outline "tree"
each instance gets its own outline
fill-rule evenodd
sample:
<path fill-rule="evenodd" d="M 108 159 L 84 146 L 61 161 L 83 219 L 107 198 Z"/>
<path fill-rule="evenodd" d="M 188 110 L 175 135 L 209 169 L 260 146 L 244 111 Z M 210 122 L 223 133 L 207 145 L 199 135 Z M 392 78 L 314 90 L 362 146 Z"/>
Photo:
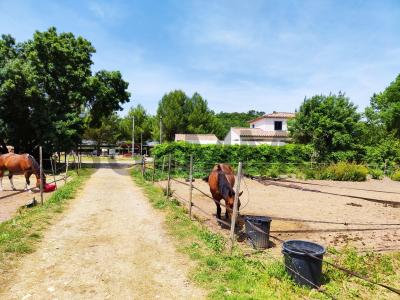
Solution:
<path fill-rule="evenodd" d="M 100 150 L 100 146 L 103 144 L 115 144 L 121 137 L 121 130 L 119 130 L 120 122 L 119 116 L 115 113 L 108 117 L 103 117 L 100 121 L 100 126 L 96 128 L 94 127 L 88 127 L 84 134 L 84 138 L 87 139 L 92 140 L 96 142 L 97 149 Z"/>
<path fill-rule="evenodd" d="M 379 124 L 383 124 L 388 132 L 392 132 L 398 138 L 400 138 L 400 73 L 395 80 L 382 92 L 378 94 L 374 94 L 370 102 L 371 106 L 366 109 L 366 114 L 368 119 L 374 121 Z"/>
<path fill-rule="evenodd" d="M 159 122 L 161 116 L 163 139 L 169 141 L 173 141 L 176 133 L 185 133 L 204 134 L 213 133 L 220 137 L 223 130 L 222 125 L 216 118 L 214 112 L 208 108 L 207 100 L 203 99 L 199 93 L 194 93 L 190 99 L 183 91 L 177 90 L 165 95 L 159 103 L 156 117 L 153 121 L 153 136 L 157 141 L 159 138 Z"/>
<path fill-rule="evenodd" d="M 200 94 L 195 93 L 191 98 L 187 100 L 186 107 L 187 121 L 187 133 L 196 133 L 200 134 L 215 133 L 220 129 L 216 127 L 220 124 L 215 121 L 215 115 L 213 111 L 208 108 L 207 100 L 203 99 Z"/>
<path fill-rule="evenodd" d="M 225 112 L 221 112 L 216 115 L 218 122 L 222 128 L 219 134 L 219 139 L 223 139 L 229 131 L 231 127 L 249 127 L 249 125 L 248 121 L 252 120 L 256 118 L 265 114 L 265 112 L 261 111 L 260 111 L 251 110 L 246 113 L 247 112 L 240 112 L 242 113 L 236 112 L 231 113 Z"/>
<path fill-rule="evenodd" d="M 310 98 L 305 98 L 296 115 L 295 119 L 289 122 L 289 131 L 294 142 L 305 144 L 312 144 L 320 160 L 328 158 L 331 153 L 338 151 L 348 151 L 356 148 L 360 134 L 360 115 L 356 110 L 356 106 L 340 91 L 338 95 L 330 94 L 329 96 L 317 95 Z"/>
<path fill-rule="evenodd" d="M 163 96 L 158 106 L 156 119 L 162 118 L 162 130 L 163 140 L 172 141 L 174 140 L 174 135 L 177 133 L 185 133 L 187 123 L 186 118 L 187 106 L 186 106 L 188 99 L 187 95 L 181 90 L 175 90 Z M 158 138 L 155 136 L 156 140 Z"/>
<path fill-rule="evenodd" d="M 71 33 L 58 33 L 53 27 L 44 32 L 35 32 L 33 39 L 17 45 L 11 36 L 2 36 L 0 43 L 0 130 L 4 130 L 4 139 L 15 146 L 16 152 L 31 152 L 39 145 L 44 146 L 45 151 L 49 153 L 56 150 L 70 150 L 78 144 L 84 131 L 86 119 L 93 124 L 99 124 L 101 119 L 121 108 L 120 104 L 129 101 L 129 94 L 126 90 L 128 86 L 119 72 L 100 71 L 93 75 L 91 69 L 93 64 L 91 57 L 95 50 L 89 41 L 81 37 L 76 37 Z"/>
<path fill-rule="evenodd" d="M 130 141 L 132 137 L 132 129 L 133 117 L 135 121 L 135 134 L 134 138 L 136 143 L 140 142 L 141 138 L 142 138 L 144 142 L 151 139 L 152 135 L 153 117 L 148 114 L 142 105 L 138 104 L 137 106 L 130 109 L 128 113 L 121 121 L 121 125 L 123 133 L 123 138 Z"/>

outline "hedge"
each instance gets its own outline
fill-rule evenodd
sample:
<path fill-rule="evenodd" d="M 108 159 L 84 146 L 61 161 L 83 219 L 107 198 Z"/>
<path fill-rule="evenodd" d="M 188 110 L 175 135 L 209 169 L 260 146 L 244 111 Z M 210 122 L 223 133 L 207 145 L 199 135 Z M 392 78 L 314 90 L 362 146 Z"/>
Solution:
<path fill-rule="evenodd" d="M 217 162 L 235 164 L 241 161 L 248 164 L 255 163 L 289 163 L 298 164 L 311 161 L 311 156 L 313 151 L 311 147 L 307 145 L 289 144 L 282 146 L 258 145 L 260 146 L 236 145 L 205 145 L 191 144 L 183 142 L 175 142 L 158 145 L 152 150 L 152 155 L 159 158 L 172 153 L 174 161 L 184 164 L 188 163 L 192 153 L 195 163 L 209 165 Z"/>

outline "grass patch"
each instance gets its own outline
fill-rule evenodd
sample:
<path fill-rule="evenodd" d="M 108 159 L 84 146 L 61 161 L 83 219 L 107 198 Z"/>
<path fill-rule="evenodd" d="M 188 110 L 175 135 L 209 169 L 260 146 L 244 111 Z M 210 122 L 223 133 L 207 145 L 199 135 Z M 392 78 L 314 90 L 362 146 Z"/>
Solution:
<path fill-rule="evenodd" d="M 278 262 L 264 253 L 259 253 L 249 256 L 244 255 L 241 247 L 235 247 L 231 257 L 225 248 L 229 241 L 223 236 L 212 232 L 200 222 L 190 220 L 185 209 L 178 201 L 165 199 L 162 189 L 145 181 L 137 171 L 133 170 L 132 175 L 136 183 L 143 188 L 154 208 L 162 210 L 165 214 L 168 232 L 176 239 L 177 249 L 184 253 L 197 263 L 191 274 L 191 279 L 209 292 L 209 298 L 220 299 L 331 299 L 325 295 L 316 291 L 296 285 L 288 276 L 282 263 L 282 257 L 278 255 Z M 328 249 L 328 254 L 325 259 L 335 262 L 372 278 L 396 287 L 400 281 L 400 253 L 392 254 L 371 254 L 359 255 L 354 249 L 347 249 L 340 251 L 333 249 Z M 323 275 L 324 287 L 327 292 L 338 299 L 384 299 L 396 296 L 381 288 L 369 285 L 355 278 L 351 278 L 343 273 L 324 264 Z"/>
<path fill-rule="evenodd" d="M 73 179 L 53 193 L 43 206 L 39 205 L 32 208 L 20 210 L 20 214 L 13 218 L 0 224 L 0 270 L 6 270 L 13 265 L 16 260 L 22 255 L 28 253 L 33 252 L 40 241 L 42 237 L 42 232 L 49 226 L 56 215 L 63 211 L 67 204 L 68 200 L 74 198 L 78 190 L 89 177 L 92 172 L 91 170 L 81 169 L 78 177 L 75 172 L 68 172 Z"/>

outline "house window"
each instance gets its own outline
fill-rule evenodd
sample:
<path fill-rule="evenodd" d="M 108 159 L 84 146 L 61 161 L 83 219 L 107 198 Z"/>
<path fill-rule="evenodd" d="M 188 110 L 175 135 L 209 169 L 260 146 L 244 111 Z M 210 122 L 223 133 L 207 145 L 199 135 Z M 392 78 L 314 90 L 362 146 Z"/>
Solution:
<path fill-rule="evenodd" d="M 282 121 L 275 121 L 274 124 L 274 130 L 282 130 Z"/>

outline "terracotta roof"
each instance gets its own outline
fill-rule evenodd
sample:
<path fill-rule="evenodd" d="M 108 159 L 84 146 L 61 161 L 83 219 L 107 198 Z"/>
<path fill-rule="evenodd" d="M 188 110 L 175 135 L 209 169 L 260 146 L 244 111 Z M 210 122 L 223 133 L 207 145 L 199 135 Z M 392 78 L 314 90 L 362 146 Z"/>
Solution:
<path fill-rule="evenodd" d="M 243 137 L 288 137 L 288 132 L 286 131 L 267 131 L 257 128 L 232 128 L 232 130 L 240 136 Z"/>
<path fill-rule="evenodd" d="M 247 122 L 252 123 L 259 120 L 266 118 L 281 118 L 286 119 L 293 118 L 295 117 L 295 113 L 283 112 L 274 112 L 270 114 L 266 114 L 255 119 L 249 121 Z"/>
<path fill-rule="evenodd" d="M 211 140 L 214 141 L 218 141 L 218 138 L 213 134 L 175 134 L 175 141 L 194 141 L 198 140 L 207 141 Z"/>

